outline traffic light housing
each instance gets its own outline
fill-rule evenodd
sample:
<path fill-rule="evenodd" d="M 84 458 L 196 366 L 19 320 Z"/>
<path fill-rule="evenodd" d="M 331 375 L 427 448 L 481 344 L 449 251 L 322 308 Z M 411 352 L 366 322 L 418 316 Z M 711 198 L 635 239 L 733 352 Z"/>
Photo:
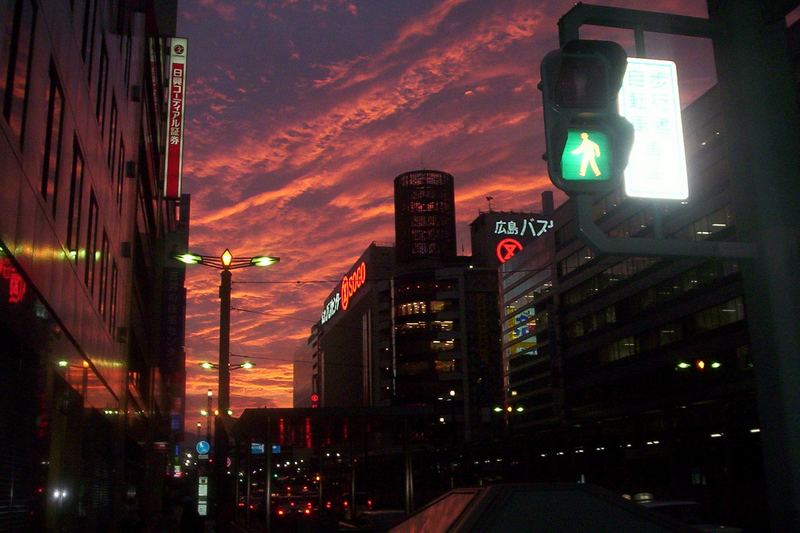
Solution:
<path fill-rule="evenodd" d="M 607 192 L 619 186 L 633 143 L 633 126 L 618 113 L 617 99 L 627 65 L 627 55 L 620 45 L 610 41 L 574 40 L 567 43 L 560 49 L 547 54 L 541 64 L 541 82 L 546 142 L 546 159 L 551 180 L 555 186 L 568 193 L 586 193 Z"/>

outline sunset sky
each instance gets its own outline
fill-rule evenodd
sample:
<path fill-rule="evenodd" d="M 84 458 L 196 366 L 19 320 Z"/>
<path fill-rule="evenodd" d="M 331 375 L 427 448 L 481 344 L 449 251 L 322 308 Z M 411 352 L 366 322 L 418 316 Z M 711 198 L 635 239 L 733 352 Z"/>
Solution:
<path fill-rule="evenodd" d="M 488 207 L 485 197 L 491 195 L 494 210 L 539 210 L 540 191 L 552 188 L 541 157 L 544 148 L 538 68 L 543 55 L 558 46 L 557 21 L 574 2 L 523 0 L 181 0 L 177 35 L 188 39 L 187 117 L 185 126 L 184 191 L 192 195 L 190 250 L 216 256 L 229 246 L 234 256 L 279 255 L 281 263 L 266 269 L 251 268 L 233 272 L 231 353 L 253 356 L 256 369 L 231 372 L 231 405 L 237 415 L 248 406 L 292 407 L 292 355 L 303 346 L 328 294 L 370 242 L 393 243 L 393 178 L 403 172 L 425 167 L 454 174 L 459 248 L 469 253 L 469 222 Z M 217 397 L 216 372 L 199 369 L 198 362 L 217 359 L 219 313 L 218 270 L 190 266 L 187 273 L 187 429 L 194 430 L 209 387 Z M 647 56 L 677 61 L 683 104 L 688 104 L 715 82 L 710 43 L 702 40 L 646 34 Z M 705 1 L 605 1 L 609 5 L 706 17 Z M 584 36 L 617 40 L 632 52 L 632 33 L 620 30 L 594 29 Z"/>

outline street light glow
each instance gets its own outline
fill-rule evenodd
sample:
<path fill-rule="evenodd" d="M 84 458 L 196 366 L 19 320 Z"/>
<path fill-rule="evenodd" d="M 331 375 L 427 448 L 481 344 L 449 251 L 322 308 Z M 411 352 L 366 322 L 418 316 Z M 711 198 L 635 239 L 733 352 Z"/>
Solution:
<path fill-rule="evenodd" d="M 175 259 L 186 264 L 198 264 L 202 262 L 202 257 L 199 255 L 187 252 L 187 253 L 182 254 L 175 256 Z"/>
<path fill-rule="evenodd" d="M 279 262 L 279 258 L 270 256 L 258 256 L 251 258 L 251 264 L 255 266 L 261 266 L 263 267 L 270 266 L 278 262 Z"/>
<path fill-rule="evenodd" d="M 242 368 L 245 369 L 250 369 L 254 367 L 256 365 L 255 364 L 248 360 L 238 365 Z"/>
<path fill-rule="evenodd" d="M 233 258 L 232 253 L 226 248 L 222 254 L 221 259 L 223 266 L 228 267 L 230 266 Z"/>
<path fill-rule="evenodd" d="M 205 369 L 211 369 L 215 368 L 216 365 L 210 362 L 206 361 L 201 363 L 200 362 L 199 366 Z"/>

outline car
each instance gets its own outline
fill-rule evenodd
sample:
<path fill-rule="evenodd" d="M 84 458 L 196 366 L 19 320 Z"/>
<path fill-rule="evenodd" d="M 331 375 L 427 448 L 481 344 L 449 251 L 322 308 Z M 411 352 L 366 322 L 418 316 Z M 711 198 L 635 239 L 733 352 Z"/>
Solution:
<path fill-rule="evenodd" d="M 708 518 L 699 503 L 687 500 L 646 500 L 637 502 L 641 505 L 656 512 L 670 517 L 684 524 L 692 526 L 696 530 L 706 533 L 743 533 L 741 528 L 718 524 Z"/>

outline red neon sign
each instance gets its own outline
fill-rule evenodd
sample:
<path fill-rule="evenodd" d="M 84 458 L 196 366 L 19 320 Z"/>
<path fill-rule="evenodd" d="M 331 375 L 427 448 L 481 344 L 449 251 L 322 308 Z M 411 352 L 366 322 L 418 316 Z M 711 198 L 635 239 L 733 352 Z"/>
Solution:
<path fill-rule="evenodd" d="M 364 261 L 348 276 L 344 276 L 342 279 L 341 291 L 342 305 L 343 309 L 347 309 L 350 299 L 365 282 L 366 278 L 366 265 Z"/>
<path fill-rule="evenodd" d="M 518 241 L 512 238 L 506 238 L 498 243 L 496 250 L 497 257 L 500 263 L 504 263 L 513 257 L 517 251 L 522 250 L 523 248 L 522 244 Z"/>
<path fill-rule="evenodd" d="M 0 258 L 0 275 L 9 282 L 9 290 L 8 303 L 13 304 L 20 303 L 24 298 L 27 288 L 26 282 L 17 271 L 9 259 L 5 258 Z"/>

